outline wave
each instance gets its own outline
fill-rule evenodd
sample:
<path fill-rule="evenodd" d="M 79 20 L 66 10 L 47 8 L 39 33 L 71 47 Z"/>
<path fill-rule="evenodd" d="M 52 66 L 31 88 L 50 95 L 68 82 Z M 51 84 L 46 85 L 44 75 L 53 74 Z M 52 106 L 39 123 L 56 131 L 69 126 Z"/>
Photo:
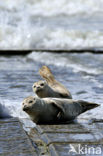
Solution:
<path fill-rule="evenodd" d="M 8 112 L 8 108 L 4 105 L 5 104 L 0 102 L 0 118 L 7 118 L 11 117 L 11 115 L 9 111 Z"/>
<path fill-rule="evenodd" d="M 21 105 L 18 105 L 19 102 L 11 101 L 8 100 L 0 102 L 0 119 L 11 118 L 11 117 L 15 117 L 19 118 L 23 125 L 23 127 L 26 131 L 30 131 L 30 128 L 32 128 L 36 126 L 36 124 L 30 120 L 30 118 L 26 113 L 22 111 Z"/>
<path fill-rule="evenodd" d="M 54 65 L 68 68 L 72 68 L 73 70 L 73 72 L 85 72 L 89 74 L 93 74 L 95 75 L 102 74 L 103 72 L 101 65 L 100 67 L 99 65 L 97 69 L 97 67 L 95 63 L 95 60 L 97 63 L 98 61 L 97 66 L 99 62 L 100 64 L 100 60 L 102 63 L 103 55 L 100 56 L 102 57 L 96 57 L 98 56 L 89 53 L 81 54 L 77 55 L 79 54 L 71 54 L 65 53 L 61 54 L 57 53 L 38 52 L 33 52 L 26 57 L 29 58 L 37 62 L 39 62 L 43 64 L 50 65 Z M 92 67 L 91 64 L 91 57 L 92 59 Z M 89 61 L 90 58 L 90 63 Z"/>
<path fill-rule="evenodd" d="M 48 0 L 31 0 L 33 1 L 25 0 L 17 1 L 19 0 L 11 1 L 13 0 L 8 0 L 6 1 L 0 1 L 0 49 L 23 49 L 46 48 L 54 48 L 52 49 L 58 48 L 71 49 L 80 47 L 81 48 L 89 47 L 90 48 L 96 47 L 97 48 L 103 47 L 103 33 L 102 24 L 103 4 L 103 0 L 99 0 L 97 3 L 97 0 L 88 0 L 84 2 L 84 0 L 60 0 L 58 4 L 58 0 L 55 0 L 48 2 Z"/>
<path fill-rule="evenodd" d="M 29 117 L 26 113 L 22 111 L 21 105 L 19 105 L 19 102 L 12 101 L 6 100 L 2 100 L 4 101 L 0 101 L 0 118 L 16 117 L 21 118 L 29 118 Z"/>
<path fill-rule="evenodd" d="M 53 29 L 46 26 L 43 26 L 41 29 L 41 26 L 33 26 L 35 27 L 28 26 L 28 24 L 24 22 L 20 24 L 20 27 L 17 27 L 13 28 L 13 26 L 7 26 L 9 25 L 3 26 L 5 25 L 0 26 L 1 31 L 0 34 L 1 34 L 0 39 L 1 43 L 0 44 L 0 48 L 3 49 L 25 49 L 43 49 L 65 49 L 76 49 L 80 48 L 80 49 L 84 48 L 92 49 L 96 48 L 97 49 L 103 49 L 103 32 L 98 30 L 84 30 L 86 31 L 77 30 L 71 29 L 73 30 L 67 30 L 64 28 L 53 28 Z M 25 27 L 23 26 L 26 25 Z M 13 37 L 13 41 L 12 39 Z"/>
<path fill-rule="evenodd" d="M 44 16 L 51 16 L 58 15 L 62 14 L 67 15 L 88 14 L 94 14 L 96 12 L 103 12 L 103 1 L 101 0 L 99 0 L 97 3 L 97 0 L 90 0 L 92 1 L 86 0 L 88 1 L 80 0 L 60 0 L 58 4 L 58 0 L 49 1 L 48 3 L 48 0 L 36 0 L 28 1 L 30 0 L 25 0 L 17 1 L 19 0 L 11 1 L 13 0 L 10 0 L 6 1 L 1 1 L 0 4 L 1 9 L 3 9 L 9 11 L 16 12 L 21 11 L 23 13 L 24 10 L 24 14 L 28 15 L 29 14 L 39 15 Z"/>

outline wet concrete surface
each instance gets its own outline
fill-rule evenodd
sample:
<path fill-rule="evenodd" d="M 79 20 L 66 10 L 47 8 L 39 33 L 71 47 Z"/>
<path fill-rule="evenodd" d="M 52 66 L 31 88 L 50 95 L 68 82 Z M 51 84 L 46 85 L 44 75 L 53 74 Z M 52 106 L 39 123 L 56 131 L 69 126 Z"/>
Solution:
<path fill-rule="evenodd" d="M 7 119 L 0 119 L 0 156 L 36 156 L 36 153 L 34 148 L 33 147 L 32 143 L 26 134 L 24 130 L 23 130 L 21 125 L 18 119 L 14 118 L 11 118 Z"/>
<path fill-rule="evenodd" d="M 35 128 L 32 129 L 29 135 L 30 137 L 37 145 L 39 149 L 39 151 L 45 155 L 56 156 L 83 156 L 103 156 L 103 122 L 93 122 L 89 123 L 74 123 L 59 125 L 39 125 Z M 43 154 L 38 153 L 41 155 Z"/>
<path fill-rule="evenodd" d="M 28 132 L 25 132 L 23 128 L 23 123 L 20 122 L 19 119 L 15 118 L 10 118 L 6 119 L 0 119 L 0 156 L 73 156 L 103 156 L 103 121 L 92 121 L 88 123 L 84 122 L 75 122 L 67 124 L 59 125 L 37 125 L 36 127 L 30 128 Z"/>

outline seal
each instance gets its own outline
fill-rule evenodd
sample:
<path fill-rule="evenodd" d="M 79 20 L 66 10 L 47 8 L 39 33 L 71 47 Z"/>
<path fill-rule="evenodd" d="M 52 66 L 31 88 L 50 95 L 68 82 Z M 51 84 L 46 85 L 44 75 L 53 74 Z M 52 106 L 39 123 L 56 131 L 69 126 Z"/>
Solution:
<path fill-rule="evenodd" d="M 71 94 L 61 83 L 56 80 L 55 79 L 50 69 L 46 66 L 42 66 L 42 67 L 39 71 L 41 77 L 45 79 L 49 87 L 51 87 L 52 91 L 53 89 L 55 93 L 58 94 L 58 97 L 72 99 L 72 95 Z M 56 95 L 55 97 L 57 97 Z"/>
<path fill-rule="evenodd" d="M 40 124 L 51 123 L 55 121 L 56 117 L 56 116 L 58 113 L 58 109 L 55 109 L 54 104 L 53 106 L 52 101 L 47 100 L 43 100 L 37 97 L 30 96 L 26 98 L 25 98 L 22 104 L 22 108 L 23 110 L 24 111 L 30 116 L 31 120 L 35 122 L 36 124 Z"/>
<path fill-rule="evenodd" d="M 47 83 L 46 81 L 41 80 L 39 81 L 34 83 L 32 87 L 34 93 L 38 95 L 37 96 L 41 98 L 52 97 L 61 98 L 61 95 L 50 87 Z"/>
<path fill-rule="evenodd" d="M 24 112 L 25 111 L 35 123 L 40 124 L 52 124 L 59 123 L 59 124 L 72 121 L 73 120 L 79 115 L 87 111 L 88 110 L 92 109 L 99 106 L 99 104 L 93 103 L 88 102 L 80 100 L 65 99 L 55 98 L 43 98 L 41 99 L 37 97 L 30 96 L 26 98 L 25 98 L 22 104 L 22 108 Z"/>

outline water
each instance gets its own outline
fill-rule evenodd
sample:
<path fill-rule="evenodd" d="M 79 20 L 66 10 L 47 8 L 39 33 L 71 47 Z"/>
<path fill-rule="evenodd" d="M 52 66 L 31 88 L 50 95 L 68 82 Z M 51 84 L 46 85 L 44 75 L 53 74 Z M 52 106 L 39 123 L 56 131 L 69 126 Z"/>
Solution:
<path fill-rule="evenodd" d="M 103 119 L 102 111 L 103 107 L 103 103 L 102 103 L 103 99 L 103 54 L 99 54 L 101 55 L 87 53 L 83 54 L 79 54 L 75 53 L 75 54 L 64 53 L 60 54 L 54 53 L 32 52 L 32 53 L 26 56 L 22 56 L 0 57 L 0 116 L 3 117 L 9 116 L 18 117 L 21 119 L 25 118 L 29 118 L 27 114 L 22 111 L 22 102 L 24 98 L 30 95 L 35 95 L 32 91 L 32 87 L 33 83 L 41 79 L 41 78 L 38 72 L 39 68 L 43 65 L 45 65 L 49 66 L 55 76 L 57 80 L 64 84 L 70 91 L 72 94 L 74 99 L 79 99 L 93 102 L 101 104 L 101 106 L 92 110 L 89 111 L 79 116 L 79 118 L 85 118 L 89 120 L 95 118 L 99 119 Z"/>
<path fill-rule="evenodd" d="M 14 0 L 16 1 L 8 0 L 0 1 L 0 49 L 32 49 L 36 48 L 61 49 L 89 48 L 98 49 L 103 49 L 103 16 L 102 18 L 103 12 L 103 0 L 61 0 L 54 0 L 50 1 L 46 0 Z"/>
<path fill-rule="evenodd" d="M 7 0 L 3 1 L 0 1 L 0 49 L 33 49 L 37 48 L 44 49 L 71 49 L 84 48 L 103 49 L 103 20 L 102 16 L 103 12 L 103 0 L 61 0 L 58 3 L 58 0 L 54 0 L 50 1 L 46 0 L 24 0 L 18 1 L 20 0 L 11 1 L 13 0 Z M 5 117 L 12 116 L 22 118 L 28 117 L 29 116 L 22 111 L 21 106 L 22 101 L 26 96 L 33 95 L 32 90 L 32 84 L 40 79 L 41 79 L 38 73 L 39 68 L 43 65 L 49 65 L 54 74 L 58 80 L 64 84 L 71 92 L 74 99 L 82 99 L 99 103 L 101 104 L 101 107 L 97 108 L 86 113 L 80 116 L 87 118 L 102 118 L 101 110 L 102 106 L 103 74 L 103 55 L 95 55 L 87 53 L 85 54 L 65 54 L 67 53 L 60 54 L 54 53 L 56 54 L 48 53 L 34 52 L 24 57 L 17 56 L 13 57 L 0 57 L 0 111 L 1 117 Z"/>
<path fill-rule="evenodd" d="M 61 49 L 65 50 L 70 49 L 90 49 L 99 50 L 103 49 L 103 0 L 51 0 L 53 1 L 45 0 L 5 0 L 0 2 L 0 49 L 21 49 Z M 28 96 L 33 95 L 32 88 L 33 83 L 41 79 L 41 78 L 38 72 L 39 68 L 43 65 L 49 66 L 55 76 L 57 80 L 64 84 L 70 91 L 74 99 L 79 99 L 93 102 L 101 104 L 101 106 L 82 114 L 78 117 L 79 121 L 83 123 L 83 119 L 87 119 L 87 123 L 91 119 L 95 118 L 98 119 L 103 119 L 103 102 L 103 54 L 99 55 L 87 53 L 83 54 L 73 54 L 65 53 L 59 54 L 55 53 L 34 52 L 26 56 L 22 56 L 0 57 L 0 118 L 13 117 L 18 117 L 23 124 L 23 128 L 30 133 L 30 127 L 34 127 L 35 125 L 29 118 L 29 117 L 26 113 L 22 111 L 22 102 L 24 98 Z M 18 128 L 13 124 L 14 127 L 18 130 Z M 17 143 L 17 140 L 14 142 Z"/>

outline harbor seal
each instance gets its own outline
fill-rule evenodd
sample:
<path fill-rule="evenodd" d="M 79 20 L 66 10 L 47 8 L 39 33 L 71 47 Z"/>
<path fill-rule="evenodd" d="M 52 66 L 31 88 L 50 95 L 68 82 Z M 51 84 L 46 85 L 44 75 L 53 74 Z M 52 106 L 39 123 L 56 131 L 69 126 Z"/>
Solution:
<path fill-rule="evenodd" d="M 25 111 L 35 123 L 40 124 L 49 124 L 60 123 L 64 123 L 68 121 L 68 122 L 74 120 L 77 116 L 86 111 L 94 108 L 99 106 L 99 104 L 92 103 L 80 100 L 65 99 L 55 98 L 43 98 L 41 99 L 37 97 L 30 96 L 26 98 L 25 98 L 22 104 L 22 108 L 24 112 Z"/>
<path fill-rule="evenodd" d="M 42 66 L 42 67 L 39 71 L 41 77 L 45 79 L 47 83 L 56 94 L 57 95 L 58 93 L 58 97 L 72 99 L 72 95 L 71 94 L 61 83 L 56 80 L 55 79 L 50 69 L 46 66 Z M 57 97 L 56 95 L 55 97 Z"/>
<path fill-rule="evenodd" d="M 32 87 L 34 93 L 38 95 L 37 96 L 41 98 L 52 97 L 61 98 L 61 95 L 50 87 L 47 83 L 46 81 L 41 80 L 39 81 L 34 83 Z"/>

